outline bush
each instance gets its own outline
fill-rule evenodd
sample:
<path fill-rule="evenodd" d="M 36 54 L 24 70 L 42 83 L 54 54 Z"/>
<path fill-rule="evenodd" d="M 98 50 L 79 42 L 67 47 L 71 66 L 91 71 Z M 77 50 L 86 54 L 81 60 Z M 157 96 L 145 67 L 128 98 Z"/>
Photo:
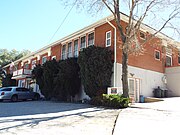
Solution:
<path fill-rule="evenodd" d="M 54 95 L 58 100 L 62 100 L 65 101 L 69 99 L 69 100 L 75 97 L 76 94 L 79 93 L 81 85 L 81 80 L 79 75 L 80 69 L 76 58 L 68 58 L 70 59 L 62 60 L 59 63 L 58 71 L 59 70 L 55 78 L 54 79 L 55 91 Z"/>
<path fill-rule="evenodd" d="M 129 98 L 125 98 L 121 95 L 115 94 L 117 95 L 111 94 L 112 95 L 102 94 L 104 95 L 92 98 L 91 103 L 91 104 L 99 106 L 102 106 L 116 108 L 124 108 L 128 107 L 130 99 L 129 101 Z"/>
<path fill-rule="evenodd" d="M 78 59 L 78 63 L 80 67 L 80 73 L 83 85 L 84 85 L 85 91 L 88 96 L 92 98 L 93 97 L 106 93 L 107 87 L 109 87 L 111 84 L 112 69 L 113 65 L 112 60 L 112 52 L 106 48 L 105 48 L 93 46 L 86 48 L 82 51 L 81 51 L 79 56 Z"/>

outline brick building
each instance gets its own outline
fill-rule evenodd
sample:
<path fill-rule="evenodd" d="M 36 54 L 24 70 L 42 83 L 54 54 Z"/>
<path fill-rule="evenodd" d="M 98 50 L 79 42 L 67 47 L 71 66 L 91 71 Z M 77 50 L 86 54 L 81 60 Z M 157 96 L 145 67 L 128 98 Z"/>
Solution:
<path fill-rule="evenodd" d="M 13 77 L 12 78 L 17 80 L 17 85 L 22 86 L 28 87 L 31 80 L 31 71 L 36 64 L 42 64 L 49 60 L 55 58 L 56 60 L 65 59 L 69 57 L 78 57 L 80 49 L 88 47 L 94 45 L 103 47 L 107 47 L 113 51 L 114 57 L 114 73 L 115 73 L 112 77 L 112 87 L 117 87 L 122 90 L 121 74 L 122 76 L 122 61 L 121 57 L 122 55 L 121 44 L 121 40 L 118 32 L 116 29 L 115 21 L 113 20 L 113 16 L 109 16 L 76 32 L 69 35 L 55 42 L 50 44 L 39 50 L 14 62 L 17 68 L 13 73 Z M 164 89 L 170 89 L 173 96 L 180 96 L 178 80 L 180 80 L 180 54 L 178 48 L 180 44 L 169 37 L 162 33 L 158 33 L 155 38 L 145 44 L 145 52 L 141 55 L 136 56 L 132 55 L 129 56 L 128 66 L 129 74 L 129 88 L 130 96 L 138 103 L 140 95 L 149 96 L 153 96 L 153 89 L 159 86 Z M 139 35 L 139 40 L 143 41 L 155 31 L 154 29 L 146 25 L 142 24 Z M 126 29 L 128 21 L 128 16 L 121 14 L 122 20 L 121 24 L 122 24 L 124 30 Z M 86 94 L 82 91 L 79 98 L 83 98 Z M 8 72 L 10 64 L 4 67 Z"/>

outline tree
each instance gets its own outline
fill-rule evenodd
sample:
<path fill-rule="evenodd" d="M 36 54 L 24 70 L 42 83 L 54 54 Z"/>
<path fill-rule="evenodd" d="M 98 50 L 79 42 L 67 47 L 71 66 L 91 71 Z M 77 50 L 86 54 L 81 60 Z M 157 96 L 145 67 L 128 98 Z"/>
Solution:
<path fill-rule="evenodd" d="M 36 82 L 39 86 L 40 89 L 43 89 L 44 84 L 43 75 L 43 69 L 42 65 L 39 64 L 37 65 L 36 66 L 32 71 L 32 78 L 36 80 Z"/>
<path fill-rule="evenodd" d="M 58 72 L 58 73 L 54 79 L 55 91 L 56 98 L 58 98 L 60 100 L 66 100 L 70 98 L 71 96 L 71 99 L 74 98 L 75 95 L 78 94 L 79 91 L 81 86 L 81 81 L 79 73 L 80 72 L 80 68 L 77 62 L 77 58 L 70 58 L 68 59 L 59 61 Z"/>
<path fill-rule="evenodd" d="M 2 67 L 5 66 L 5 65 L 10 63 L 11 61 L 15 61 L 19 59 L 24 56 L 25 56 L 27 55 L 31 52 L 27 50 L 19 51 L 18 51 L 14 49 L 10 51 L 9 51 L 6 49 L 0 49 L 0 64 Z"/>
<path fill-rule="evenodd" d="M 104 11 L 105 6 L 113 15 L 117 26 L 117 30 L 119 34 L 120 40 L 115 42 L 121 42 L 121 44 L 122 45 L 118 46 L 122 48 L 122 76 L 123 92 L 123 96 L 128 98 L 128 56 L 131 54 L 138 54 L 144 52 L 144 46 L 147 42 L 151 40 L 161 31 L 165 28 L 169 28 L 173 29 L 175 33 L 180 35 L 180 30 L 178 27 L 178 22 L 180 10 L 180 5 L 179 0 L 75 0 L 70 1 L 64 0 L 65 4 L 68 5 L 73 4 L 77 6 L 79 8 L 83 8 L 89 12 L 93 14 L 97 14 L 98 11 Z M 144 42 L 140 42 L 138 38 L 142 23 L 145 21 L 152 19 L 152 17 L 154 21 L 154 18 L 159 22 L 155 25 L 159 26 L 156 28 L 158 29 L 151 32 L 149 37 Z M 128 26 L 126 31 L 123 30 L 123 27 L 121 23 L 122 19 L 121 17 L 120 10 L 123 6 L 126 7 L 129 16 L 128 19 Z M 160 14 L 161 11 L 164 14 Z M 177 23 L 176 21 L 177 18 Z M 160 24 L 162 25 L 157 25 Z M 167 39 L 162 39 L 165 40 Z"/>
<path fill-rule="evenodd" d="M 51 99 L 53 97 L 54 89 L 54 78 L 58 72 L 58 65 L 57 61 L 53 59 L 54 60 L 49 61 L 45 61 L 47 62 L 43 64 L 43 88 L 40 90 L 42 90 L 42 94 L 44 94 L 44 95 L 47 99 Z"/>
<path fill-rule="evenodd" d="M 112 65 L 112 52 L 106 48 L 92 46 L 85 49 L 81 52 L 80 53 L 78 60 L 79 65 L 80 67 L 80 71 L 82 80 L 85 90 L 86 94 L 90 96 L 91 98 L 97 96 L 101 95 L 105 93 L 106 93 L 106 89 L 111 85 Z"/>
<path fill-rule="evenodd" d="M 16 86 L 16 80 L 12 79 L 10 78 L 12 78 L 12 74 L 7 74 L 5 78 L 2 78 L 2 85 L 3 87 L 12 86 Z"/>

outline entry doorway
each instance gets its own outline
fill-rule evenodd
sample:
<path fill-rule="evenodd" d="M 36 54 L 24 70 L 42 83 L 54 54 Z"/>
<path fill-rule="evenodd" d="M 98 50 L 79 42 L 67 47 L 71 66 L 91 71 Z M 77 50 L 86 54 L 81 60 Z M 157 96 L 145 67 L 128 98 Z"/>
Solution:
<path fill-rule="evenodd" d="M 130 78 L 128 79 L 129 85 L 129 96 L 132 100 L 132 102 L 139 102 L 140 92 L 140 79 L 138 78 Z"/>

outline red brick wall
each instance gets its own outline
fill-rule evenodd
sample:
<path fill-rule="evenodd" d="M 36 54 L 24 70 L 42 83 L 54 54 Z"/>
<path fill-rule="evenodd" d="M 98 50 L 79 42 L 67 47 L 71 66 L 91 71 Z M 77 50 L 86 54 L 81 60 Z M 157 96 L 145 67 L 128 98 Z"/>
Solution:
<path fill-rule="evenodd" d="M 164 72 L 164 62 L 162 58 L 162 54 L 159 56 L 161 57 L 160 60 L 156 60 L 154 56 L 154 51 L 156 50 L 160 50 L 158 51 L 162 52 L 162 47 L 161 47 L 158 39 L 154 39 L 150 41 L 144 47 L 146 51 L 145 51 L 143 55 L 135 56 L 136 55 L 131 55 L 129 56 L 129 60 L 128 62 L 130 66 L 133 66 L 149 70 L 160 72 Z M 95 45 L 98 46 L 105 47 L 105 43 L 106 33 L 107 31 L 111 31 L 112 33 L 112 41 L 110 49 L 113 50 L 114 50 L 114 29 L 107 23 L 105 24 L 100 26 L 95 29 Z M 118 63 L 122 63 L 122 55 L 121 44 L 122 44 L 120 36 L 119 37 L 120 33 L 118 31 L 117 34 L 117 61 Z M 125 31 L 125 27 L 128 25 L 124 22 L 121 22 L 122 25 Z M 110 21 L 115 25 L 116 26 L 114 21 Z"/>
<path fill-rule="evenodd" d="M 56 56 L 56 60 L 59 61 L 61 57 L 61 47 L 60 46 L 62 45 L 58 45 L 51 47 L 51 56 Z"/>

